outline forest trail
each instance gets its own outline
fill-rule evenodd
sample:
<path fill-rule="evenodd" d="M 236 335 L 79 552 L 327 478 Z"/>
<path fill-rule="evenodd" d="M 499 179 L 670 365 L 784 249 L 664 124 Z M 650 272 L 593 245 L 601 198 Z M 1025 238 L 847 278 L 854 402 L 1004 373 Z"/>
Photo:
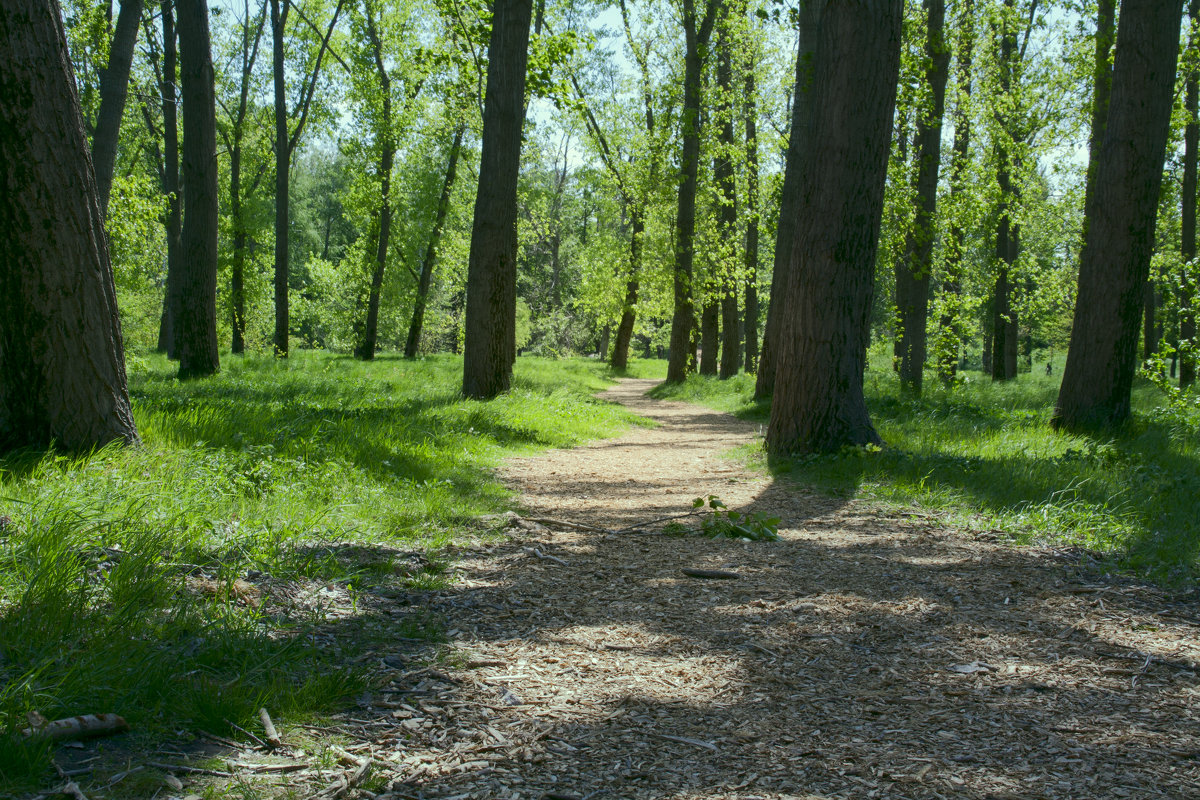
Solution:
<path fill-rule="evenodd" d="M 642 532 L 607 534 L 516 521 L 506 542 L 461 553 L 461 579 L 440 603 L 460 667 L 426 676 L 408 692 L 413 735 L 404 748 L 406 771 L 391 787 L 398 797 L 445 798 L 1002 798 L 1200 797 L 1200 634 L 1196 608 L 1146 586 L 1088 573 L 1071 554 L 1005 545 L 956 531 L 923 514 L 887 512 L 864 502 L 817 496 L 742 467 L 722 454 L 754 439 L 754 426 L 711 410 L 644 397 L 652 381 L 626 380 L 603 395 L 659 423 L 610 440 L 508 461 L 502 472 L 532 517 L 550 517 L 609 530 L 688 510 L 693 497 L 716 493 L 730 506 L 782 517 L 781 542 L 754 543 Z M 683 575 L 685 566 L 737 572 L 735 580 L 701 580 Z"/>

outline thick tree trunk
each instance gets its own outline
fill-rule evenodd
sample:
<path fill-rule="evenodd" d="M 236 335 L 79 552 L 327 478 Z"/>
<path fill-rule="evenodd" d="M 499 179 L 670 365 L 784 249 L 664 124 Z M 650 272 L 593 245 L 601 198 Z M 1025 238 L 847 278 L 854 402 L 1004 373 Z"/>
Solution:
<path fill-rule="evenodd" d="M 164 135 L 162 190 L 168 200 L 164 220 L 167 248 L 167 274 L 162 315 L 157 349 L 172 359 L 178 358 L 174 321 L 179 316 L 182 297 L 183 267 L 182 234 L 182 201 L 179 182 L 179 151 L 177 94 L 175 82 L 177 67 L 176 35 L 174 21 L 174 0 L 163 0 L 161 7 L 161 21 L 163 36 L 163 69 L 160 87 Z"/>
<path fill-rule="evenodd" d="M 756 372 L 759 351 L 758 338 L 758 321 L 759 311 L 757 290 L 759 247 L 759 175 L 756 118 L 757 114 L 756 83 L 753 63 L 747 63 L 744 83 L 745 103 L 745 137 L 746 159 L 746 219 L 744 308 L 745 370 L 749 373 Z"/>
<path fill-rule="evenodd" d="M 674 304 L 670 340 L 670 352 L 666 381 L 672 383 L 682 382 L 686 377 L 689 365 L 688 352 L 695 322 L 693 277 L 695 214 L 699 163 L 701 122 L 700 117 L 702 78 L 704 55 L 714 22 L 718 0 L 708 0 L 706 18 L 698 26 L 695 9 L 695 0 L 684 0 L 685 57 L 684 62 L 683 105 L 681 116 L 682 140 L 676 225 L 675 260 L 673 275 L 673 298 Z"/>
<path fill-rule="evenodd" d="M 798 21 L 798 52 L 789 139 L 777 226 L 770 300 L 768 308 L 754 396 L 757 401 L 770 396 L 774 393 L 776 365 L 774 344 L 782 318 L 784 293 L 787 285 L 799 208 L 802 161 L 811 146 L 813 106 L 811 95 L 811 85 L 819 25 L 827 0 L 807 0 L 800 7 Z"/>
<path fill-rule="evenodd" d="M 1079 287 L 1068 358 L 1052 424 L 1059 428 L 1077 431 L 1117 426 L 1129 417 L 1132 382 L 1136 371 L 1138 334 L 1143 286 L 1148 276 L 1163 163 L 1170 120 L 1182 5 L 1144 0 L 1125 0 L 1120 18 L 1108 121 L 1094 176 L 1095 186 L 1086 212 L 1089 222 L 1080 264 Z"/>
<path fill-rule="evenodd" d="M 143 9 L 143 0 L 122 0 L 107 64 L 100 77 L 100 104 L 97 115 L 92 152 L 101 209 L 106 218 L 114 171 L 120 128 L 125 106 L 131 66 Z"/>
<path fill-rule="evenodd" d="M 951 224 L 944 260 L 942 314 L 939 322 L 938 375 L 943 383 L 951 383 L 957 375 L 958 357 L 964 335 L 961 305 L 963 274 L 963 259 L 966 244 L 965 227 L 958 213 L 967 175 L 971 134 L 970 114 L 971 76 L 973 64 L 974 30 L 974 0 L 965 0 L 961 8 L 959 50 L 956 77 L 957 100 L 954 112 L 954 134 L 950 170 L 950 190 Z"/>
<path fill-rule="evenodd" d="M 922 392 L 924 367 L 927 356 L 927 338 L 929 289 L 933 263 L 933 248 L 936 225 L 937 190 L 940 161 L 945 92 L 948 75 L 950 51 L 945 38 L 945 0 L 924 0 L 923 5 L 927 15 L 926 70 L 925 77 L 931 91 L 932 107 L 924 109 L 918 114 L 916 140 L 917 176 L 917 201 L 916 216 L 909 233 L 912 257 L 897 274 L 897 293 L 901 330 L 900 382 L 902 387 L 918 395 Z"/>
<path fill-rule="evenodd" d="M 720 347 L 720 304 L 716 298 L 711 298 L 704 304 L 701 315 L 700 332 L 699 374 L 703 375 L 714 376 L 718 374 L 718 358 Z"/>
<path fill-rule="evenodd" d="M 0 5 L 0 193 L 0 252 L 5 253 L 0 271 L 0 449 L 55 443 L 70 450 L 84 450 L 113 441 L 137 442 L 137 434 L 129 403 L 119 316 L 102 215 L 58 3 L 53 0 L 8 0 Z"/>
<path fill-rule="evenodd" d="M 405 357 L 411 359 L 416 358 L 419 350 L 425 312 L 433 271 L 436 264 L 437 254 L 446 217 L 449 209 L 451 194 L 456 177 L 464 130 L 464 126 L 460 124 L 455 131 L 455 136 L 451 146 L 447 168 L 438 202 L 433 225 L 419 275 L 416 297 L 405 348 Z"/>
<path fill-rule="evenodd" d="M 1185 264 L 1181 271 L 1179 305 L 1179 343 L 1177 347 L 1179 384 L 1181 388 L 1190 387 L 1195 381 L 1196 318 L 1194 309 L 1195 289 L 1193 278 L 1194 269 L 1189 263 L 1196 257 L 1197 147 L 1200 136 L 1200 120 L 1198 116 L 1200 79 L 1194 62 L 1189 62 L 1185 91 L 1185 104 L 1187 119 L 1184 138 L 1185 146 L 1181 204 L 1182 226 L 1182 257 Z M 1197 32 L 1200 28 L 1200 0 L 1189 0 L 1188 11 L 1191 27 L 1190 46 L 1194 56 L 1197 46 Z"/>
<path fill-rule="evenodd" d="M 719 195 L 718 234 L 721 245 L 719 251 L 723 257 L 720 265 L 721 347 L 719 373 L 720 379 L 728 379 L 736 375 L 741 364 L 739 309 L 736 277 L 733 273 L 734 245 L 737 239 L 737 218 L 736 185 L 733 162 L 735 144 L 732 98 L 733 63 L 732 46 L 730 39 L 728 5 L 721 6 L 717 44 L 717 79 L 718 99 L 716 113 L 719 124 L 719 150 L 714 162 L 714 178 Z"/>
<path fill-rule="evenodd" d="M 177 15 L 183 125 L 182 170 L 184 217 L 182 233 L 182 245 L 185 256 L 180 312 L 176 324 L 180 378 L 204 377 L 219 371 L 219 359 L 216 322 L 216 288 L 218 257 L 218 212 L 219 206 L 214 77 L 206 0 L 176 0 Z"/>
<path fill-rule="evenodd" d="M 274 345 L 275 355 L 284 358 L 288 356 L 290 331 L 289 308 L 289 181 L 291 149 L 289 145 L 289 131 L 286 93 L 284 36 L 289 0 L 277 0 L 270 0 L 273 43 L 273 73 L 276 175 L 274 268 L 275 316 Z"/>
<path fill-rule="evenodd" d="M 524 96 L 532 6 L 530 0 L 495 0 L 490 42 L 479 183 L 475 207 L 468 270 L 464 355 L 463 393 L 468 398 L 489 399 L 510 388 L 515 351 L 516 257 L 517 242 L 516 195 L 525 107 Z"/>
<path fill-rule="evenodd" d="M 1093 92 L 1089 141 L 1089 160 L 1085 190 L 1085 209 L 1090 208 L 1095 180 L 1095 170 L 1099 162 L 1101 146 L 1104 138 L 1112 89 L 1112 52 L 1115 41 L 1115 25 L 1117 0 L 1097 0 L 1097 22 L 1094 44 Z M 1085 239 L 1089 221 L 1085 214 L 1083 232 Z"/>
<path fill-rule="evenodd" d="M 636 308 L 640 286 L 639 281 L 645 225 L 645 209 L 640 203 L 634 203 L 631 209 L 631 234 L 629 258 L 629 278 L 626 284 L 626 294 L 610 360 L 612 368 L 619 371 L 627 369 L 630 342 L 632 337 L 635 322 Z"/>
<path fill-rule="evenodd" d="M 776 454 L 836 451 L 844 446 L 879 443 L 865 404 L 863 379 L 870 328 L 874 267 L 882 209 L 899 62 L 903 3 L 898 0 L 851 0 L 830 3 L 822 18 L 815 62 L 811 146 L 804 157 L 794 244 L 778 339 L 776 388 L 766 440 L 767 451 Z"/>

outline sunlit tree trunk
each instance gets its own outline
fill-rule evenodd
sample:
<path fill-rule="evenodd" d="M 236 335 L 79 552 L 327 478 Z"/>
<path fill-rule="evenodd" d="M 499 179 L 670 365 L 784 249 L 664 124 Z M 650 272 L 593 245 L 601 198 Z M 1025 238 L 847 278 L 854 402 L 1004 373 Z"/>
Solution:
<path fill-rule="evenodd" d="M 100 104 L 97 114 L 92 150 L 98 192 L 102 213 L 107 216 L 121 123 L 126 102 L 130 71 L 143 9 L 143 0 L 122 0 L 116 26 L 110 48 L 108 63 L 100 77 Z"/>
<path fill-rule="evenodd" d="M 753 63 L 747 63 L 744 84 L 745 101 L 746 195 L 746 221 L 744 307 L 745 370 L 749 373 L 756 372 L 759 352 L 758 333 L 758 322 L 759 310 L 757 289 L 759 248 L 759 177 L 757 127 L 757 90 Z"/>
<path fill-rule="evenodd" d="M 716 114 L 720 126 L 718 133 L 719 148 L 714 163 L 714 176 L 720 204 L 718 212 L 717 228 L 720 245 L 719 283 L 721 330 L 719 377 L 724 380 L 735 376 L 741 364 L 740 333 L 737 282 L 733 274 L 733 259 L 734 243 L 737 238 L 737 213 L 736 182 L 733 164 L 733 154 L 735 146 L 732 99 L 733 63 L 732 44 L 730 40 L 728 5 L 723 5 L 720 16 L 717 44 L 717 82 L 718 98 Z"/>
<path fill-rule="evenodd" d="M 163 307 L 157 349 L 173 359 L 177 358 L 177 344 L 173 322 L 178 316 L 182 293 L 183 269 L 182 238 L 182 200 L 179 183 L 179 152 L 177 92 L 176 87 L 177 55 L 173 0 L 163 0 L 161 7 L 161 23 L 163 38 L 163 58 L 160 90 L 163 119 L 163 161 L 162 190 L 167 199 L 164 221 L 167 246 L 167 273 Z"/>

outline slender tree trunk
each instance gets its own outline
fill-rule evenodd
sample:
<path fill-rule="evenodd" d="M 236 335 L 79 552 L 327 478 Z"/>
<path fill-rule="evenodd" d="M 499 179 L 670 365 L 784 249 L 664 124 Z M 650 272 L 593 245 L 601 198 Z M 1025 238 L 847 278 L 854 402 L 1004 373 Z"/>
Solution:
<path fill-rule="evenodd" d="M 718 374 L 718 358 L 720 347 L 720 304 L 718 299 L 710 298 L 703 306 L 701 315 L 700 332 L 699 374 L 703 375 L 714 376 Z"/>
<path fill-rule="evenodd" d="M 274 267 L 275 315 L 274 349 L 276 357 L 288 357 L 290 328 L 289 313 L 289 217 L 290 155 L 285 70 L 284 35 L 290 0 L 278 0 L 270 0 L 273 43 L 273 71 L 276 175 Z"/>
<path fill-rule="evenodd" d="M 993 320 L 992 375 L 993 381 L 1005 381 L 1016 377 L 1015 360 L 1015 310 L 1012 303 L 1012 274 L 1018 254 L 1018 239 L 1013 235 L 1016 192 L 1012 180 L 1012 170 L 1017 166 L 1010 148 L 1015 141 L 1013 111 L 1007 106 L 1012 96 L 1014 75 L 1018 58 L 1017 35 L 1010 15 L 1006 14 L 1002 22 L 998 60 L 1000 88 L 1000 109 L 995 112 L 999 130 L 995 145 L 999 196 L 995 252 L 996 278 L 994 285 Z M 1005 10 L 1010 12 L 1015 6 L 1015 0 L 1005 0 Z M 1012 365 L 1008 356 L 1011 350 L 1013 354 Z"/>
<path fill-rule="evenodd" d="M 676 383 L 685 380 L 688 370 L 688 348 L 695 322 L 693 298 L 694 294 L 693 275 L 695 215 L 700 149 L 700 118 L 702 78 L 704 58 L 720 0 L 708 0 L 706 18 L 697 25 L 695 0 L 684 0 L 685 53 L 684 66 L 683 107 L 681 115 L 682 143 L 676 225 L 675 258 L 673 277 L 674 307 L 671 330 L 667 382 Z"/>
<path fill-rule="evenodd" d="M 1148 278 L 1143 288 L 1143 311 L 1142 315 L 1143 323 L 1143 360 L 1149 360 L 1157 353 L 1159 340 L 1161 336 L 1161 328 L 1157 323 L 1157 310 L 1159 305 L 1153 279 Z"/>
<path fill-rule="evenodd" d="M 728 379 L 736 375 L 741 364 L 739 310 L 736 278 L 734 274 L 734 244 L 737 238 L 737 213 L 736 182 L 733 164 L 735 143 L 732 99 L 733 89 L 733 58 L 729 27 L 730 16 L 727 4 L 722 4 L 718 23 L 717 52 L 717 81 L 718 97 L 716 116 L 719 121 L 718 152 L 714 162 L 714 177 L 719 195 L 718 237 L 721 244 L 719 251 L 722 257 L 718 268 L 720 292 L 721 338 L 719 375 L 721 379 Z"/>
<path fill-rule="evenodd" d="M 804 158 L 796 232 L 778 339 L 776 388 L 766 440 L 767 450 L 774 454 L 836 451 L 844 446 L 880 442 L 867 413 L 862 383 L 870 328 L 874 268 L 887 170 L 888 152 L 899 65 L 903 3 L 898 0 L 849 0 L 830 4 L 821 22 L 815 62 L 812 143 Z"/>
<path fill-rule="evenodd" d="M 744 83 L 745 101 L 745 134 L 747 186 L 746 191 L 746 218 L 744 307 L 745 369 L 747 373 L 756 373 L 759 350 L 758 339 L 758 322 L 759 312 L 757 291 L 759 247 L 759 168 L 758 162 L 756 81 L 753 62 L 747 64 Z"/>
<path fill-rule="evenodd" d="M 183 122 L 182 177 L 185 214 L 182 233 L 182 246 L 187 258 L 182 285 L 182 297 L 176 331 L 180 365 L 179 376 L 184 379 L 207 376 L 219 371 L 219 361 L 216 322 L 216 300 L 218 217 L 218 173 L 216 143 L 214 77 L 206 0 L 176 0 L 177 15 Z"/>
<path fill-rule="evenodd" d="M 958 356 L 963 340 L 963 331 L 961 302 L 965 245 L 965 227 L 958 213 L 964 190 L 969 159 L 971 133 L 970 108 L 974 37 L 974 0 L 964 0 L 959 23 L 960 32 L 958 61 L 956 73 L 957 100 L 954 112 L 954 134 L 950 170 L 950 204 L 951 224 L 944 260 L 942 314 L 939 322 L 938 373 L 942 383 L 951 383 L 957 375 Z"/>
<path fill-rule="evenodd" d="M 931 91 L 932 107 L 921 110 L 918 115 L 916 139 L 917 177 L 917 201 L 916 216 L 910 231 L 912 258 L 898 274 L 897 297 L 906 299 L 899 305 L 902 348 L 900 366 L 901 387 L 919 395 L 922 391 L 924 366 L 927 358 L 928 299 L 933 262 L 933 247 L 936 228 L 937 189 L 940 161 L 945 92 L 948 75 L 950 51 L 945 35 L 945 0 L 924 0 L 923 5 L 927 16 L 926 65 L 925 79 Z"/>
<path fill-rule="evenodd" d="M 385 273 L 392 219 L 392 206 L 390 198 L 390 191 L 396 144 L 393 132 L 391 79 L 383 59 L 382 43 L 375 25 L 372 8 L 368 5 L 365 9 L 367 31 L 370 38 L 383 101 L 381 125 L 385 128 L 380 134 L 380 157 L 378 167 L 380 183 L 379 229 L 374 268 L 372 274 L 363 339 L 356 353 L 357 357 L 364 360 L 373 360 L 378 340 L 378 323 L 382 286 Z"/>
<path fill-rule="evenodd" d="M 610 362 L 612 368 L 619 371 L 627 369 L 630 343 L 635 323 L 636 307 L 640 286 L 639 282 L 645 226 L 645 209 L 640 203 L 633 203 L 631 210 L 631 235 L 629 256 L 630 276 L 626 284 L 626 292 Z"/>
<path fill-rule="evenodd" d="M 510 388 L 515 351 L 516 257 L 517 242 L 516 195 L 525 107 L 524 96 L 532 6 L 530 0 L 495 0 L 489 55 L 481 157 L 468 269 L 464 356 L 463 393 L 468 398 L 489 399 Z"/>
<path fill-rule="evenodd" d="M 416 297 L 405 349 L 405 358 L 415 359 L 419 351 L 425 311 L 439 245 L 450 203 L 451 195 L 456 176 L 464 131 L 464 127 L 461 123 L 455 130 L 455 136 L 451 146 L 448 163 L 428 244 L 426 248 L 419 276 Z"/>
<path fill-rule="evenodd" d="M 247 237 L 241 193 L 242 142 L 241 137 L 236 135 L 234 146 L 230 152 L 230 214 L 233 230 L 233 243 L 231 257 L 231 275 L 230 280 L 232 315 L 232 336 L 231 349 L 233 354 L 238 355 L 243 354 L 245 349 L 244 335 L 245 325 L 245 297 L 244 278 Z"/>
<path fill-rule="evenodd" d="M 110 49 L 108 64 L 100 76 L 100 104 L 97 114 L 92 153 L 102 213 L 107 217 L 108 207 L 114 171 L 120 128 L 125 106 L 131 66 L 143 9 L 143 0 L 122 0 L 116 27 Z"/>
<path fill-rule="evenodd" d="M 1178 357 L 1179 384 L 1181 388 L 1190 387 L 1195 381 L 1196 318 L 1194 308 L 1195 294 L 1193 261 L 1196 256 L 1197 145 L 1200 138 L 1200 121 L 1198 117 L 1198 73 L 1194 62 L 1189 62 L 1185 91 L 1185 105 L 1187 117 L 1184 140 L 1185 144 L 1181 207 L 1182 225 L 1182 257 L 1185 264 L 1181 270 L 1179 306 L 1180 310 Z M 1200 0 L 1189 0 L 1188 9 L 1191 30 L 1189 44 L 1194 57 L 1200 25 Z"/>
<path fill-rule="evenodd" d="M 1095 174 L 1095 186 L 1086 212 L 1090 221 L 1081 258 L 1078 295 L 1067 362 L 1052 423 L 1058 428 L 1076 431 L 1117 426 L 1129 418 L 1132 383 L 1136 371 L 1138 331 L 1143 287 L 1148 275 L 1163 164 L 1170 119 L 1182 4 L 1137 0 L 1125 0 L 1120 18 L 1108 120 Z"/>
<path fill-rule="evenodd" d="M 164 167 L 162 189 L 168 201 L 164 220 L 167 248 L 167 275 L 162 316 L 157 349 L 173 360 L 179 356 L 173 321 L 178 318 L 182 296 L 183 268 L 182 233 L 182 201 L 179 182 L 179 151 L 177 94 L 176 89 L 177 55 L 174 19 L 174 0 L 163 0 L 161 7 L 161 22 L 163 34 L 163 70 L 160 91 L 162 102 L 164 146 L 163 151 Z"/>
<path fill-rule="evenodd" d="M 811 146 L 812 135 L 811 128 L 814 109 L 811 97 L 811 86 L 819 23 L 828 0 L 806 0 L 800 7 L 798 21 L 798 44 L 795 86 L 788 147 L 776 235 L 771 292 L 755 389 L 754 398 L 760 400 L 772 395 L 774 391 L 776 367 L 774 344 L 782 320 L 784 295 L 791 265 L 791 256 L 801 198 L 799 194 L 803 159 Z"/>
<path fill-rule="evenodd" d="M 114 441 L 138 441 L 128 395 L 119 314 L 99 199 L 58 3 L 53 0 L 8 0 L 0 5 L 0 187 L 0 250 L 5 256 L 0 273 L 0 449 L 56 443 L 70 450 L 84 450 Z"/>

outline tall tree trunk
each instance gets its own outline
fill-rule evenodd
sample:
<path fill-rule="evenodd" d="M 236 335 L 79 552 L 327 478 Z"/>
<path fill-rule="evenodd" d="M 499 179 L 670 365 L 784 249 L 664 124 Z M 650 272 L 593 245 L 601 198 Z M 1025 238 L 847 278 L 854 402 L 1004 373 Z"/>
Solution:
<path fill-rule="evenodd" d="M 782 187 L 774 253 L 771 292 L 754 395 L 757 401 L 773 395 L 776 375 L 775 342 L 782 319 L 784 294 L 786 289 L 798 216 L 802 162 L 811 146 L 812 134 L 811 130 L 814 110 L 811 94 L 814 61 L 820 20 L 828 0 L 807 0 L 801 4 L 798 19 L 798 44 L 794 95 L 784 179 Z"/>
<path fill-rule="evenodd" d="M 1179 384 L 1181 388 L 1188 388 L 1195 382 L 1196 346 L 1196 332 L 1194 268 L 1190 263 L 1196 256 L 1197 143 L 1200 138 L 1200 121 L 1198 117 L 1198 72 L 1194 61 L 1189 61 L 1185 92 L 1185 105 L 1187 117 L 1184 140 L 1185 146 L 1181 205 L 1182 227 L 1182 257 L 1185 264 L 1181 270 L 1179 306 L 1180 310 L 1178 358 Z M 1189 46 L 1195 56 L 1200 28 L 1200 0 L 1189 0 L 1188 9 L 1190 24 Z"/>
<path fill-rule="evenodd" d="M 184 379 L 207 376 L 219 371 L 219 360 L 216 321 L 216 288 L 218 257 L 218 210 L 219 206 L 214 77 L 209 30 L 207 0 L 177 0 L 181 94 L 183 113 L 182 177 L 185 215 L 182 232 L 182 247 L 187 259 L 181 288 L 182 295 L 176 333 L 180 365 L 179 376 Z"/>
<path fill-rule="evenodd" d="M 448 164 L 439 198 L 433 226 L 429 238 L 418 279 L 417 291 L 405 349 L 405 358 L 415 359 L 419 351 L 424 318 L 433 271 L 436 264 L 437 253 L 445 221 L 449 208 L 453 185 L 456 178 L 457 168 L 465 126 L 460 123 L 456 128 L 450 151 Z"/>
<path fill-rule="evenodd" d="M 111 43 L 108 63 L 100 76 L 100 101 L 93 138 L 92 152 L 101 211 L 107 217 L 121 123 L 125 107 L 130 71 L 143 9 L 143 0 L 122 0 L 113 39 Z"/>
<path fill-rule="evenodd" d="M 776 354 L 777 382 L 766 440 L 767 451 L 776 454 L 835 451 L 844 446 L 879 443 L 866 407 L 862 383 L 870 330 L 874 267 L 882 210 L 899 63 L 903 3 L 899 0 L 849 0 L 830 4 L 821 22 L 815 62 L 812 143 L 804 158 L 796 230 Z"/>
<path fill-rule="evenodd" d="M 1116 0 L 1097 0 L 1097 22 L 1094 40 L 1093 92 L 1089 140 L 1089 160 L 1085 190 L 1085 209 L 1090 207 L 1095 181 L 1095 171 L 1099 163 L 1100 151 L 1104 138 L 1112 89 L 1112 52 L 1115 41 Z M 1085 214 L 1083 232 L 1085 239 L 1089 221 Z"/>
<path fill-rule="evenodd" d="M 640 285 L 639 281 L 645 226 L 645 209 L 641 203 L 635 202 L 631 208 L 631 235 L 629 257 L 629 278 L 626 284 L 626 292 L 610 361 L 612 368 L 618 371 L 627 369 L 629 349 L 635 323 L 636 307 Z"/>
<path fill-rule="evenodd" d="M 242 200 L 242 146 L 241 137 L 236 135 L 235 145 L 230 151 L 230 214 L 233 230 L 232 242 L 230 286 L 231 292 L 231 315 L 232 331 L 231 352 L 236 355 L 243 354 L 245 349 L 244 335 L 245 325 L 245 295 L 244 278 L 247 237 Z"/>
<path fill-rule="evenodd" d="M 516 199 L 524 113 L 525 84 L 532 5 L 530 0 L 495 0 L 489 54 L 478 191 L 475 206 L 468 270 L 464 354 L 463 393 L 468 398 L 489 399 L 510 388 L 515 351 L 516 257 L 517 241 Z"/>
<path fill-rule="evenodd" d="M 944 260 L 944 279 L 942 285 L 942 314 L 939 322 L 938 373 L 942 383 L 951 383 L 957 375 L 958 356 L 963 340 L 963 330 L 961 302 L 965 245 L 965 227 L 958 213 L 965 185 L 968 166 L 971 134 L 970 108 L 974 39 L 974 0 L 963 0 L 959 25 L 959 50 L 956 74 L 957 99 L 954 114 L 954 135 L 950 168 L 950 204 L 951 224 Z"/>
<path fill-rule="evenodd" d="M 1148 277 L 1143 288 L 1143 330 L 1142 334 L 1143 342 L 1143 360 L 1149 360 L 1157 353 L 1159 340 L 1161 336 L 1161 327 L 1157 322 L 1157 311 L 1159 304 L 1153 279 Z"/>
<path fill-rule="evenodd" d="M 1014 234 L 1014 219 L 1016 191 L 1011 177 L 1017 163 L 1011 149 L 1017 138 L 1013 110 L 1008 107 L 1011 101 L 1016 63 L 1019 57 L 1016 30 L 1013 26 L 1012 11 L 1015 7 L 1015 0 L 1005 0 L 1004 7 L 1006 12 L 1001 23 L 999 62 L 1000 106 L 995 115 L 999 130 L 995 145 L 999 196 L 995 252 L 996 278 L 994 285 L 993 318 L 992 375 L 993 381 L 1003 381 L 1015 378 L 1016 329 L 1015 310 L 1012 303 L 1013 271 L 1018 254 L 1018 239 Z M 1008 357 L 1010 350 L 1013 354 L 1012 365 Z"/>
<path fill-rule="evenodd" d="M 0 449 L 55 443 L 67 449 L 84 450 L 113 441 L 136 442 L 137 436 L 128 395 L 119 314 L 100 205 L 58 3 L 53 0 L 8 0 L 0 5 L 0 177 L 0 248 L 5 258 L 0 273 Z"/>
<path fill-rule="evenodd" d="M 1142 289 L 1148 275 L 1164 156 L 1170 120 L 1182 4 L 1137 0 L 1124 0 L 1120 17 L 1108 120 L 1095 174 L 1095 186 L 1086 213 L 1090 220 L 1080 263 L 1078 295 L 1067 362 L 1052 423 L 1058 428 L 1076 431 L 1117 426 L 1129 418 L 1132 383 L 1136 368 Z"/>
<path fill-rule="evenodd" d="M 718 356 L 720 348 L 720 301 L 715 297 L 707 300 L 702 309 L 700 326 L 699 359 L 699 374 L 703 375 L 714 376 L 718 374 Z"/>
<path fill-rule="evenodd" d="M 284 35 L 290 0 L 278 0 L 270 0 L 273 43 L 273 73 L 276 175 L 274 265 L 275 319 L 274 342 L 275 356 L 288 357 L 290 331 L 289 308 L 289 181 L 291 149 L 289 145 L 289 131 L 286 93 Z"/>
<path fill-rule="evenodd" d="M 683 0 L 685 40 L 683 106 L 681 115 L 682 139 L 678 200 L 676 219 L 675 260 L 673 275 L 673 292 L 674 304 L 670 340 L 670 351 L 666 381 L 673 383 L 682 382 L 688 373 L 688 350 L 694 325 L 693 278 L 695 215 L 700 149 L 700 118 L 702 78 L 704 55 L 716 17 L 719 0 L 708 0 L 705 18 L 699 24 L 696 18 L 695 0 Z"/>
<path fill-rule="evenodd" d="M 183 265 L 182 236 L 182 201 L 179 182 L 179 150 L 177 93 L 176 89 L 177 55 L 174 19 L 174 0 L 163 0 L 161 7 L 161 21 L 163 36 L 163 70 L 160 85 L 164 135 L 162 190 L 167 199 L 167 207 L 164 218 L 167 248 L 167 274 L 162 316 L 157 349 L 172 359 L 178 358 L 174 321 L 179 316 L 182 299 Z"/>
<path fill-rule="evenodd" d="M 759 310 L 757 293 L 759 246 L 759 169 L 758 163 L 756 78 L 754 72 L 754 65 L 752 61 L 745 66 L 746 72 L 744 83 L 745 103 L 745 136 L 747 185 L 746 192 L 746 219 L 744 308 L 745 370 L 749 373 L 756 372 L 759 351 L 758 338 L 758 322 Z"/>
<path fill-rule="evenodd" d="M 736 182 L 733 164 L 735 143 L 732 99 L 733 89 L 733 58 L 729 27 L 730 17 L 727 4 L 722 4 L 718 23 L 717 52 L 717 81 L 718 97 L 716 116 L 719 122 L 718 152 L 714 162 L 714 177 L 719 197 L 718 227 L 719 251 L 722 257 L 718 268 L 719 276 L 721 316 L 721 345 L 719 375 L 722 380 L 736 375 L 741 364 L 740 334 L 737 283 L 733 267 L 737 227 Z"/>
<path fill-rule="evenodd" d="M 948 75 L 950 51 L 945 35 L 945 0 L 924 0 L 923 5 L 927 16 L 926 65 L 925 79 L 931 91 L 932 108 L 921 109 L 917 121 L 916 145 L 917 171 L 917 201 L 916 216 L 910 231 L 912 258 L 898 274 L 897 296 L 900 315 L 901 341 L 900 381 L 902 387 L 918 395 L 922 392 L 924 367 L 927 356 L 928 303 L 936 220 L 937 189 L 940 161 L 945 92 Z"/>
<path fill-rule="evenodd" d="M 364 360 L 373 360 L 378 341 L 378 323 L 382 286 L 385 273 L 392 219 L 392 206 L 390 198 L 390 191 L 396 144 L 393 132 L 391 79 L 383 59 L 382 43 L 374 20 L 374 11 L 369 4 L 365 7 L 366 26 L 370 40 L 383 102 L 381 123 L 385 129 L 380 134 L 380 157 L 378 167 L 380 186 L 379 226 L 374 268 L 372 273 L 363 338 L 356 352 L 357 357 Z"/>

